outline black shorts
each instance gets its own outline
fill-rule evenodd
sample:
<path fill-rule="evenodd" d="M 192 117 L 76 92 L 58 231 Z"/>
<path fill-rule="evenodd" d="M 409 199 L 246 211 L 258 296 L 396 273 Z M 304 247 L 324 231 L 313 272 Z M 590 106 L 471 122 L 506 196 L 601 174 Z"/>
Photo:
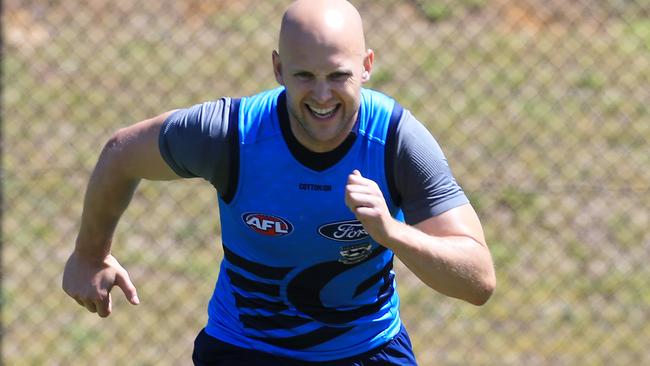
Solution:
<path fill-rule="evenodd" d="M 308 365 L 333 366 L 417 366 L 410 339 L 406 330 L 403 325 L 399 333 L 390 341 L 384 345 L 360 355 L 344 359 L 319 362 L 308 362 L 275 356 L 268 353 L 241 348 L 219 340 L 209 335 L 203 329 L 196 338 L 194 344 L 194 349 L 192 357 L 195 366 L 304 366 Z"/>

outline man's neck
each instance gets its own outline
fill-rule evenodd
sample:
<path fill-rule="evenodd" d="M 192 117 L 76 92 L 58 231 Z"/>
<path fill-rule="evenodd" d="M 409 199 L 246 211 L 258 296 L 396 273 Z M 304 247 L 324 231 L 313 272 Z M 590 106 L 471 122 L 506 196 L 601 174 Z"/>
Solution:
<path fill-rule="evenodd" d="M 292 131 L 290 119 L 286 104 L 286 96 L 283 92 L 279 97 L 278 102 L 278 117 L 285 142 L 292 155 L 303 165 L 315 171 L 323 171 L 334 165 L 343 158 L 355 142 L 357 136 L 356 129 L 356 119 L 351 132 L 342 138 L 342 140 L 328 149 L 322 149 L 325 151 L 316 151 L 310 146 L 308 147 L 298 139 Z"/>

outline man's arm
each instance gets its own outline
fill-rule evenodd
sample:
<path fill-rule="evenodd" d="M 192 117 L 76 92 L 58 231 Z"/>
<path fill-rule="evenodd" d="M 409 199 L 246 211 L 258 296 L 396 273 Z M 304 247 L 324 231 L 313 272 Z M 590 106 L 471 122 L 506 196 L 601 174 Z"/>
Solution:
<path fill-rule="evenodd" d="M 115 284 L 122 289 L 130 302 L 134 304 L 139 303 L 136 291 L 126 271 L 110 253 L 113 234 L 118 221 L 130 202 L 136 187 L 141 179 L 160 180 L 171 180 L 179 177 L 160 156 L 158 141 L 161 126 L 173 110 L 151 119 L 145 120 L 116 132 L 104 146 L 86 189 L 80 228 L 74 250 L 66 264 L 63 277 L 63 290 L 81 305 L 103 317 L 108 316 L 111 312 L 110 290 Z"/>
<path fill-rule="evenodd" d="M 346 204 L 362 224 L 371 237 L 380 244 L 392 250 L 405 265 L 427 285 L 445 295 L 462 299 L 476 305 L 482 305 L 489 299 L 496 285 L 496 278 L 490 253 L 485 240 L 481 224 L 472 206 L 467 204 L 451 209 L 439 215 L 428 218 L 412 226 L 397 221 L 391 216 L 381 191 L 375 182 L 361 176 L 358 171 L 354 171 L 348 178 L 345 198 Z"/>

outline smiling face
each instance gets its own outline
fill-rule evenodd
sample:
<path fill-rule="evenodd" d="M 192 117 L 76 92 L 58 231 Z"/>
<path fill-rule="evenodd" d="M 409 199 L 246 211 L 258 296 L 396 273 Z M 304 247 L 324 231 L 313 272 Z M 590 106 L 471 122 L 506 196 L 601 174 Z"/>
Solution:
<path fill-rule="evenodd" d="M 287 104 L 291 129 L 297 140 L 308 149 L 317 152 L 331 151 L 345 140 L 355 123 L 360 103 L 360 92 L 362 84 L 369 79 L 374 56 L 372 50 L 365 50 L 361 20 L 356 10 L 346 1 L 318 0 L 304 0 L 293 3 L 285 14 L 281 28 L 279 53 L 274 50 L 273 57 L 274 70 L 277 81 L 286 88 Z"/>

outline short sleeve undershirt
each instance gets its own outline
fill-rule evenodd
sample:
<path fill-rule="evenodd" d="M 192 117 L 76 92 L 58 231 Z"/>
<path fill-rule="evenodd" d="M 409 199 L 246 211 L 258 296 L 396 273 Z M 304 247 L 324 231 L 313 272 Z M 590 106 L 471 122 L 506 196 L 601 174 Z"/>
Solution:
<path fill-rule="evenodd" d="M 405 109 L 395 134 L 395 159 L 392 165 L 394 183 L 399 196 L 400 206 L 403 212 L 407 223 L 414 224 L 469 202 L 462 189 L 455 180 L 442 149 L 428 130 Z"/>
<path fill-rule="evenodd" d="M 392 163 L 392 171 L 388 172 L 390 178 L 394 179 L 394 186 L 407 223 L 414 224 L 469 202 L 463 191 L 454 178 L 447 161 L 438 143 L 427 129 L 405 109 L 394 136 L 388 136 L 395 139 Z M 171 114 L 164 123 L 159 138 L 160 153 L 169 166 L 181 177 L 200 177 L 210 182 L 221 195 L 228 191 L 232 164 L 230 144 L 238 143 L 237 139 L 232 138 L 238 131 L 231 131 L 229 120 L 231 99 L 223 98 L 179 110 Z"/>

